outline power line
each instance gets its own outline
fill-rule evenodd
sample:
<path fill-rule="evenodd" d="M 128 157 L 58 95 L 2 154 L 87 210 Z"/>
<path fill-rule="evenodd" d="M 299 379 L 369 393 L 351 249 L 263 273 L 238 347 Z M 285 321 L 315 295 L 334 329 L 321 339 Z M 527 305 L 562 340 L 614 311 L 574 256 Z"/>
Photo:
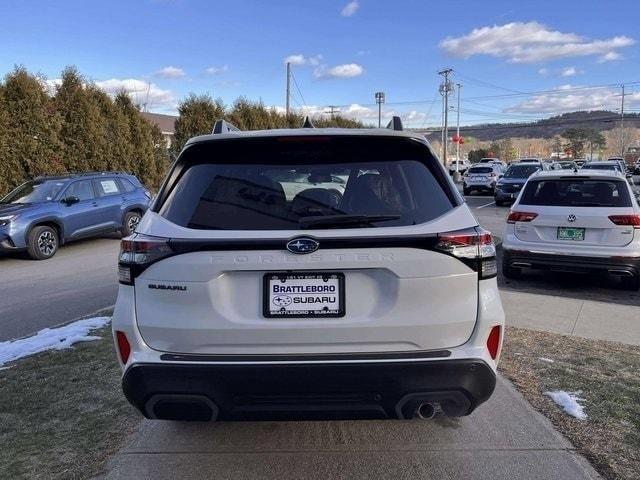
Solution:
<path fill-rule="evenodd" d="M 309 109 L 302 93 L 299 86 L 295 76 L 292 71 L 291 74 L 291 78 L 293 79 L 294 85 L 299 94 L 303 104 L 304 104 L 307 111 L 307 113 L 309 113 Z"/>
<path fill-rule="evenodd" d="M 524 92 L 503 87 L 472 77 L 462 73 L 456 69 L 455 76 L 460 76 L 468 82 L 474 83 L 496 89 L 519 94 L 523 94 Z"/>

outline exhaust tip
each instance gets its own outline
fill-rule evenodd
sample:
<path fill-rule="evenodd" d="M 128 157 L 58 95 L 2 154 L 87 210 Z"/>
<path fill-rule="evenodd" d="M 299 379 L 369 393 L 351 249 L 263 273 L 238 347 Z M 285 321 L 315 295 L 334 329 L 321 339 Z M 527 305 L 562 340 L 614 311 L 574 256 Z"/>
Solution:
<path fill-rule="evenodd" d="M 423 419 L 432 419 L 435 415 L 435 409 L 433 405 L 429 403 L 423 403 L 418 406 L 416 413 L 416 417 Z"/>
<path fill-rule="evenodd" d="M 169 394 L 159 394 L 151 397 L 146 405 L 146 416 L 151 419 L 182 421 L 216 421 L 218 414 L 218 408 L 211 400 L 204 396 L 199 395 Z"/>

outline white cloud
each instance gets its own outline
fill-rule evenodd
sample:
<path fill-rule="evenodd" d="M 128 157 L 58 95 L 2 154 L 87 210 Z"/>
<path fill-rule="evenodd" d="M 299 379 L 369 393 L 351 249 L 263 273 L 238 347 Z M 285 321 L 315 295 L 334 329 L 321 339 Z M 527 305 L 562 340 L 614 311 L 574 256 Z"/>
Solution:
<path fill-rule="evenodd" d="M 569 66 L 571 67 L 566 67 L 560 70 L 560 76 L 565 77 L 569 77 L 574 76 L 580 74 L 584 73 L 583 72 L 577 69 L 575 68 L 577 67 Z"/>
<path fill-rule="evenodd" d="M 364 70 L 361 65 L 354 63 L 338 65 L 333 67 L 321 66 L 315 69 L 314 74 L 315 78 L 350 78 L 359 76 L 363 74 Z"/>
<path fill-rule="evenodd" d="M 293 54 L 285 58 L 284 63 L 290 63 L 293 65 L 304 66 L 309 65 L 314 66 L 318 66 L 323 58 L 321 54 L 316 55 L 307 57 L 302 54 Z"/>
<path fill-rule="evenodd" d="M 548 68 L 544 67 L 543 67 L 539 69 L 538 69 L 537 73 L 541 75 L 545 76 L 549 74 L 549 72 Z"/>
<path fill-rule="evenodd" d="M 615 60 L 615 56 L 620 54 L 615 50 L 633 45 L 636 41 L 626 36 L 618 36 L 602 40 L 593 40 L 582 37 L 574 33 L 567 33 L 551 30 L 544 25 L 537 22 L 513 22 L 507 24 L 481 27 L 473 30 L 468 34 L 460 37 L 448 37 L 439 43 L 440 48 L 450 55 L 463 58 L 468 58 L 474 55 L 489 55 L 501 58 L 505 58 L 514 63 L 532 63 L 563 58 L 598 55 L 601 61 Z"/>
<path fill-rule="evenodd" d="M 357 0 L 353 0 L 346 4 L 341 11 L 341 15 L 345 17 L 349 17 L 355 14 L 359 7 L 359 4 Z"/>
<path fill-rule="evenodd" d="M 126 92 L 136 104 L 146 104 L 148 108 L 152 106 L 167 107 L 171 107 L 175 106 L 175 98 L 172 91 L 160 88 L 156 85 L 142 80 L 130 78 L 131 79 L 118 79 L 115 78 L 107 80 L 95 82 L 96 86 L 100 88 L 110 95 L 115 95 L 122 91 Z"/>
<path fill-rule="evenodd" d="M 533 96 L 524 101 L 506 108 L 504 112 L 519 113 L 554 114 L 579 110 L 614 110 L 620 108 L 620 91 L 616 89 L 598 87 L 582 88 L 571 85 L 561 85 L 554 91 Z M 640 91 L 624 97 L 627 106 L 640 106 Z"/>
<path fill-rule="evenodd" d="M 227 65 L 224 65 L 219 67 L 213 66 L 209 67 L 204 71 L 209 75 L 220 75 L 224 73 L 228 72 L 229 68 Z"/>
<path fill-rule="evenodd" d="M 184 70 L 180 68 L 172 66 L 167 66 L 156 72 L 155 75 L 159 77 L 173 79 L 177 78 L 181 78 L 185 76 Z"/>
<path fill-rule="evenodd" d="M 619 60 L 623 58 L 621 54 L 617 52 L 613 51 L 610 51 L 605 54 L 598 59 L 598 63 L 602 63 L 611 61 L 615 61 Z"/>

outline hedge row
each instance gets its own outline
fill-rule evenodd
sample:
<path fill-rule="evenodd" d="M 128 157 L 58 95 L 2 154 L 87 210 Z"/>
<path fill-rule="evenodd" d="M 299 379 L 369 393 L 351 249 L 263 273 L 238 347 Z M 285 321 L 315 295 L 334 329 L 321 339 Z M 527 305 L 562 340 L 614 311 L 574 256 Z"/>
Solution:
<path fill-rule="evenodd" d="M 140 115 L 139 109 L 124 91 L 112 98 L 81 75 L 71 66 L 62 71 L 61 81 L 53 90 L 41 77 L 31 74 L 22 67 L 16 67 L 0 84 L 0 197 L 25 180 L 41 175 L 49 175 L 88 171 L 113 170 L 133 173 L 147 186 L 153 189 L 158 187 L 167 169 L 171 156 L 175 157 L 190 137 L 211 132 L 215 120 L 224 118 L 242 129 L 259 129 L 301 127 L 304 117 L 296 112 L 287 116 L 258 102 L 241 98 L 227 108 L 220 99 L 214 101 L 210 96 L 189 95 L 178 107 L 179 116 L 171 151 L 167 151 L 160 130 Z M 318 126 L 362 127 L 361 123 L 337 116 L 333 118 L 315 118 L 314 123 Z"/>

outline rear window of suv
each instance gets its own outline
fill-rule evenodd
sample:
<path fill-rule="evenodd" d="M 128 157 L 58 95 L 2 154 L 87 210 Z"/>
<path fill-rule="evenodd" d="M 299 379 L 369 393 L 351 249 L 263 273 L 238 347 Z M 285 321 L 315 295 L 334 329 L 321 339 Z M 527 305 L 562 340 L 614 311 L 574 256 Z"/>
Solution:
<path fill-rule="evenodd" d="M 473 167 L 469 169 L 469 173 L 472 174 L 482 174 L 493 173 L 493 168 L 489 167 Z"/>
<path fill-rule="evenodd" d="M 550 179 L 546 180 L 528 181 L 520 201 L 520 205 L 533 205 L 587 207 L 631 207 L 631 200 L 626 182 L 622 181 L 601 179 Z"/>
<path fill-rule="evenodd" d="M 459 198 L 453 191 L 442 169 L 425 145 L 409 139 L 387 139 L 376 137 L 280 137 L 263 139 L 222 140 L 193 145 L 183 153 L 165 189 L 169 191 L 158 210 L 160 214 L 175 224 L 192 229 L 247 230 L 310 229 L 402 226 L 423 223 L 439 217 L 459 203 Z"/>

